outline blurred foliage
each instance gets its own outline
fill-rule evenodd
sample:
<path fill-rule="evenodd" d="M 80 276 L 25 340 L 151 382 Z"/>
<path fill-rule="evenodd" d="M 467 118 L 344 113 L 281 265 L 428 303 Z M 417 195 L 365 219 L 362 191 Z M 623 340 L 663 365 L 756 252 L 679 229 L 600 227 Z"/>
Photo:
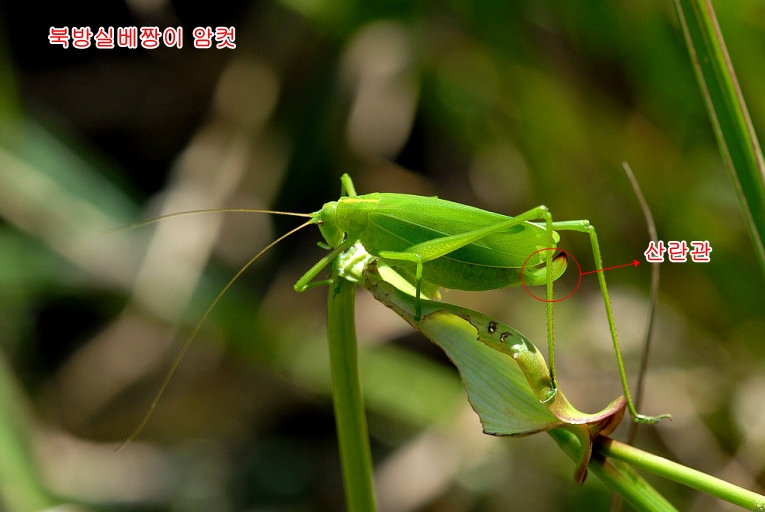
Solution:
<path fill-rule="evenodd" d="M 0 367 L 3 371 L 0 443 L 0 508 L 24 511 L 59 502 L 78 510 L 339 510 L 342 500 L 323 332 L 324 291 L 295 294 L 291 284 L 322 255 L 317 230 L 308 230 L 281 243 L 238 282 L 209 319 L 140 440 L 121 453 L 112 452 L 143 415 L 183 337 L 236 269 L 295 220 L 240 214 L 194 216 L 128 232 L 104 231 L 164 212 L 234 206 L 310 212 L 338 196 L 340 173 L 351 173 L 359 192 L 392 191 L 438 196 L 511 215 L 545 203 L 557 219 L 588 219 L 597 227 L 606 267 L 642 258 L 648 239 L 641 211 L 619 163 L 629 161 L 653 210 L 661 240 L 710 240 L 711 263 L 664 263 L 657 335 L 643 413 L 672 413 L 675 421 L 640 430 L 639 446 L 761 492 L 765 461 L 763 280 L 720 158 L 670 2 L 377 2 L 265 1 L 192 6 L 178 2 L 3 4 L 0 69 Z M 578 488 L 571 480 L 572 465 L 545 436 L 503 440 L 482 435 L 455 373 L 441 354 L 366 294 L 359 293 L 358 311 L 364 390 L 367 396 L 381 511 L 603 510 L 611 497 L 594 478 Z M 584 278 L 581 291 L 555 309 L 562 389 L 579 410 L 596 411 L 620 393 L 596 281 Z M 716 4 L 720 23 L 756 128 L 765 126 L 765 4 L 752 0 Z M 184 48 L 66 50 L 47 41 L 49 27 L 151 26 L 184 28 Z M 643 266 L 607 274 L 621 334 L 633 376 L 646 312 L 649 269 Z M 477 294 L 446 292 L 445 299 L 501 318 L 537 342 L 544 339 L 544 307 L 519 289 Z M 194 49 L 190 31 L 197 26 L 236 26 L 236 50 Z M 722 504 L 668 485 L 661 490 L 682 510 L 722 510 Z M 567 234 L 562 244 L 588 269 L 592 265 L 586 238 Z"/>

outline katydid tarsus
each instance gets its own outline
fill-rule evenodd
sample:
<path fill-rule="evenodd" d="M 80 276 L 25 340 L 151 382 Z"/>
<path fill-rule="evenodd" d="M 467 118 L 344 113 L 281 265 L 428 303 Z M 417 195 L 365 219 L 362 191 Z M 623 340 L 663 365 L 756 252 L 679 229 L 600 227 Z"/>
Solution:
<path fill-rule="evenodd" d="M 125 443 L 132 441 L 144 427 L 192 340 L 216 304 L 237 278 L 263 254 L 280 241 L 312 223 L 318 226 L 329 252 L 297 281 L 294 287 L 298 293 L 327 282 L 313 280 L 338 256 L 358 242 L 371 254 L 410 278 L 416 289 L 416 316 L 420 317 L 420 297 L 423 286 L 473 291 L 488 290 L 523 285 L 546 285 L 548 352 L 552 382 L 556 383 L 552 313 L 553 303 L 553 283 L 566 269 L 565 253 L 552 257 L 560 237 L 557 231 L 574 231 L 589 234 L 596 270 L 603 270 L 602 261 L 595 228 L 586 220 L 554 221 L 546 206 L 539 206 L 517 216 L 511 217 L 436 198 L 394 193 L 376 193 L 357 195 L 351 178 L 346 174 L 341 177 L 342 191 L 340 199 L 324 204 L 321 210 L 308 214 L 262 210 L 236 209 L 201 210 L 166 215 L 131 226 L 136 227 L 181 215 L 206 212 L 245 212 L 308 217 L 308 221 L 275 240 L 244 265 L 218 295 L 191 333 L 142 421 Z M 641 415 L 634 407 L 628 385 L 609 297 L 603 271 L 597 273 L 624 393 L 633 419 L 640 423 L 654 423 L 663 418 Z"/>

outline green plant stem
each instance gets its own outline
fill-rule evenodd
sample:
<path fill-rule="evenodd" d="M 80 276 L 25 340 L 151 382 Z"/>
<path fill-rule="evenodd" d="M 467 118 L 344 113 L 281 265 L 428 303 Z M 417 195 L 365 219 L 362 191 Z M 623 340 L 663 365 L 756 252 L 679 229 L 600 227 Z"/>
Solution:
<path fill-rule="evenodd" d="M 685 485 L 747 509 L 761 511 L 765 510 L 765 497 L 704 473 L 608 438 L 600 438 L 596 441 L 593 451 L 601 455 L 625 462 L 633 466 Z"/>
<path fill-rule="evenodd" d="M 355 329 L 355 291 L 356 285 L 337 276 L 337 272 L 333 269 L 333 279 L 329 288 L 327 330 L 329 348 L 334 409 L 347 507 L 348 512 L 372 512 L 376 510 L 371 453 L 368 438 L 368 432 L 364 406 L 359 382 L 357 356 L 357 347 Z"/>
<path fill-rule="evenodd" d="M 588 466 L 588 471 L 596 476 L 605 484 L 614 491 L 618 493 L 637 510 L 651 512 L 676 512 L 675 508 L 657 491 L 627 464 L 618 460 L 608 459 L 594 454 Z M 580 459 L 582 448 L 580 443 L 574 434 L 563 429 L 559 428 L 547 432 L 568 456 L 576 462 Z"/>

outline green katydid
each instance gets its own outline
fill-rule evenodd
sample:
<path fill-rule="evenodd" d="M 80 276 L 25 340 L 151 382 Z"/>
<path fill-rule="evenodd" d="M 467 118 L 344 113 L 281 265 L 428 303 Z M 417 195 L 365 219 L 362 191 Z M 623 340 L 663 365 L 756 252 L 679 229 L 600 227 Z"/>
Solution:
<path fill-rule="evenodd" d="M 522 285 L 546 285 L 547 309 L 548 353 L 552 383 L 556 382 L 552 317 L 553 282 L 565 272 L 566 258 L 564 252 L 553 258 L 552 252 L 559 240 L 557 231 L 577 231 L 589 234 L 597 271 L 603 269 L 598 241 L 594 227 L 586 220 L 554 221 L 546 206 L 539 206 L 517 216 L 511 217 L 436 198 L 394 193 L 376 193 L 357 195 L 351 178 L 346 174 L 341 177 L 342 197 L 336 201 L 328 202 L 319 211 L 309 214 L 263 210 L 230 209 L 183 212 L 160 217 L 131 226 L 136 227 L 175 216 L 206 211 L 228 211 L 262 213 L 308 217 L 308 221 L 278 238 L 252 258 L 229 282 L 212 303 L 189 337 L 140 425 L 125 443 L 135 438 L 147 421 L 195 334 L 219 300 L 238 277 L 264 253 L 286 237 L 312 224 L 317 224 L 330 252 L 322 258 L 297 281 L 294 287 L 298 293 L 327 281 L 312 282 L 338 256 L 358 242 L 371 254 L 411 279 L 415 287 L 416 319 L 421 315 L 420 299 L 423 286 L 429 289 L 443 288 L 477 291 Z M 633 404 L 624 368 L 609 297 L 603 272 L 597 272 L 625 396 L 632 418 L 638 423 L 654 423 L 663 418 L 640 415 Z"/>
<path fill-rule="evenodd" d="M 335 202 L 326 203 L 322 209 L 312 215 L 329 246 L 335 248 L 299 279 L 295 286 L 296 291 L 303 291 L 327 264 L 359 240 L 369 253 L 383 260 L 391 267 L 415 266 L 416 306 L 416 320 L 421 314 L 419 302 L 422 282 L 451 289 L 480 291 L 520 285 L 522 280 L 529 285 L 547 285 L 549 359 L 552 379 L 555 384 L 554 341 L 552 334 L 552 282 L 563 274 L 566 264 L 565 257 L 552 258 L 552 251 L 539 251 L 546 248 L 555 248 L 560 236 L 554 230 L 571 230 L 589 234 L 597 271 L 603 268 L 597 236 L 594 227 L 586 220 L 554 222 L 548 209 L 542 205 L 513 218 L 437 198 L 387 193 L 356 195 L 351 178 L 346 173 L 341 179 L 345 196 Z M 641 416 L 633 405 L 624 368 L 609 297 L 603 272 L 597 272 L 624 391 L 632 417 L 639 423 L 656 423 L 661 417 Z M 539 219 L 544 223 L 532 223 Z"/>

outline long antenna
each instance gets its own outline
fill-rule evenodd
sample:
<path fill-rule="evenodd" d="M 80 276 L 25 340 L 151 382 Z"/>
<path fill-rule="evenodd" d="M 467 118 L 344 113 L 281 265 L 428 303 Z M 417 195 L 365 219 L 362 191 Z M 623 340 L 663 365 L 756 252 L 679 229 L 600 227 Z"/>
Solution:
<path fill-rule="evenodd" d="M 143 221 L 112 229 L 106 230 L 105 233 L 117 233 L 138 228 L 171 218 L 195 214 L 206 213 L 265 213 L 279 215 L 301 217 L 312 218 L 313 214 L 278 211 L 256 209 L 234 208 L 218 208 L 214 209 L 205 209 L 191 210 L 167 214 L 155 217 Z"/>
<path fill-rule="evenodd" d="M 148 410 L 138 425 L 126 440 L 117 447 L 115 451 L 119 452 L 138 437 L 147 424 L 187 351 L 204 323 L 223 296 L 240 276 L 266 252 L 281 241 L 315 222 L 313 218 L 308 221 L 284 234 L 269 244 L 250 260 L 235 274 L 218 294 L 194 328 L 184 343 L 155 396 Z M 138 223 L 121 229 L 141 226 L 171 217 L 192 213 L 232 211 L 270 213 L 312 217 L 310 214 L 293 214 L 285 212 L 276 212 L 263 210 L 225 209 L 217 209 L 215 210 L 199 210 L 166 215 Z"/>

